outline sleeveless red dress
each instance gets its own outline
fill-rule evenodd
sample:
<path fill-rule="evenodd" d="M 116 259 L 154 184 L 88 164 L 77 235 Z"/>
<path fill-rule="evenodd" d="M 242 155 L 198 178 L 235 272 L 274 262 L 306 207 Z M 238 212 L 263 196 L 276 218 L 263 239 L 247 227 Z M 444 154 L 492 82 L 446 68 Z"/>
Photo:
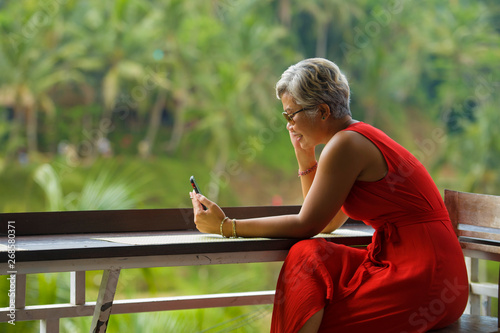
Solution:
<path fill-rule="evenodd" d="M 388 165 L 388 174 L 382 179 L 375 182 L 356 181 L 342 207 L 343 211 L 353 219 L 360 220 L 376 229 L 372 241 L 367 249 L 358 249 L 328 242 L 320 238 L 300 241 L 292 247 L 284 263 L 278 280 L 271 326 L 271 333 L 296 333 L 314 313 L 324 308 L 324 314 L 319 332 L 352 333 L 378 332 L 389 333 L 402 333 L 421 332 L 450 325 L 460 317 L 465 308 L 468 297 L 468 282 L 464 258 L 439 191 L 422 164 L 410 153 L 381 131 L 365 123 L 358 122 L 345 129 L 359 133 L 374 143 L 382 153 Z"/>

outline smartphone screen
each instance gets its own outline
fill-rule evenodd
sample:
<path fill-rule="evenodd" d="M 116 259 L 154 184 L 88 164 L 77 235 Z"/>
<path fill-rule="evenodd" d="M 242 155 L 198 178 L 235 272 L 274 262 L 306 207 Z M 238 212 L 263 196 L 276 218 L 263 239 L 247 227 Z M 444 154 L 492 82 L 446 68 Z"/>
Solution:
<path fill-rule="evenodd" d="M 196 193 L 200 193 L 201 195 L 201 193 L 194 177 L 195 176 L 191 176 L 190 178 L 190 182 L 193 188 Z M 207 210 L 207 207 L 206 206 L 202 204 L 203 209 L 206 210 Z"/>

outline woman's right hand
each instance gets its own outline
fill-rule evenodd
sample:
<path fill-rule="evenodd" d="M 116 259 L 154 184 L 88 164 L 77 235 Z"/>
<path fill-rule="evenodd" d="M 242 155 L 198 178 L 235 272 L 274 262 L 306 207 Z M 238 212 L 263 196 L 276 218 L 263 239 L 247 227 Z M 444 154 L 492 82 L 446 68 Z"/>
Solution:
<path fill-rule="evenodd" d="M 295 151 L 295 154 L 300 168 L 305 167 L 306 167 L 306 169 L 313 165 L 316 161 L 314 148 L 307 149 L 303 149 L 301 145 L 299 140 L 297 140 L 301 137 L 299 136 L 294 135 L 293 131 L 289 131 L 290 139 Z"/>
<path fill-rule="evenodd" d="M 298 150 L 303 150 L 298 139 L 299 137 L 294 134 L 294 132 L 289 130 L 290 139 L 293 146 L 296 152 Z"/>

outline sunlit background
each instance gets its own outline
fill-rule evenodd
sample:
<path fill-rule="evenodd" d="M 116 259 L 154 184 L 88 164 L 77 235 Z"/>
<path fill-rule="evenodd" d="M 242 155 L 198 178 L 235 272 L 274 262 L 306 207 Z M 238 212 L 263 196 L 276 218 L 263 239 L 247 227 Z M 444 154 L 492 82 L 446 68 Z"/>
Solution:
<path fill-rule="evenodd" d="M 273 86 L 288 66 L 306 57 L 325 57 L 337 63 L 349 79 L 352 91 L 351 108 L 354 118 L 377 126 L 416 155 L 431 173 L 441 191 L 445 188 L 479 193 L 500 194 L 500 128 L 500 3 L 495 0 L 427 0 L 423 1 L 333 0 L 213 0 L 209 1 L 179 0 L 25 0 L 0 2 L 0 212 L 188 207 L 189 176 L 195 175 L 203 193 L 223 206 L 298 204 L 302 201 L 296 162 Z M 142 332 L 166 332 L 165 325 L 184 327 L 177 332 L 260 332 L 268 330 L 270 307 L 186 311 L 181 313 L 113 317 L 108 332 L 126 332 L 126 327 L 143 327 Z M 225 272 L 209 267 L 132 271 L 128 284 L 148 294 L 167 295 L 192 288 Z M 273 289 L 279 265 L 245 270 L 233 267 L 232 279 L 215 288 L 226 290 L 242 284 Z M 68 276 L 47 274 L 27 279 L 35 291 L 27 295 L 28 302 L 60 302 L 68 292 L 54 291 Z M 61 332 L 88 331 L 89 318 L 61 321 Z M 96 291 L 98 275 L 87 274 L 88 293 Z M 189 284 L 173 283 L 175 274 L 183 274 Z M 37 331 L 37 322 L 27 322 L 23 332 Z M 6 295 L 1 294 L 2 304 L 7 304 Z"/>

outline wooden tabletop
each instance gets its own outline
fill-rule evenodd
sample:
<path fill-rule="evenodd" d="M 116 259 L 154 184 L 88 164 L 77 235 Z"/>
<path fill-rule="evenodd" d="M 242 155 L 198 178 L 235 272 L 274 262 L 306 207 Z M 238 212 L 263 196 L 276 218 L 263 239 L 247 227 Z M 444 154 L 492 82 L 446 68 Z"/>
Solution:
<path fill-rule="evenodd" d="M 106 233 L 78 234 L 43 235 L 20 236 L 16 237 L 16 262 L 62 260 L 75 259 L 164 255 L 204 253 L 283 250 L 288 250 L 298 239 L 243 238 L 223 238 L 219 235 L 203 234 L 194 230 L 184 230 L 186 231 Z M 330 241 L 347 245 L 366 245 L 371 242 L 373 229 L 365 225 L 352 223 L 344 226 L 332 234 L 321 234 L 316 237 L 322 237 Z M 7 242 L 5 238 L 0 243 L 0 254 L 2 263 L 7 261 Z"/>
<path fill-rule="evenodd" d="M 241 238 L 223 238 L 219 235 L 203 234 L 193 228 L 192 209 L 178 209 L 61 212 L 23 213 L 0 214 L 0 229 L 8 231 L 8 224 L 15 226 L 15 259 L 17 263 L 44 261 L 71 260 L 103 258 L 155 256 L 212 253 L 287 250 L 299 239 Z M 373 232 L 372 228 L 356 221 L 349 221 L 344 226 L 332 234 L 320 234 L 319 236 L 333 242 L 348 245 L 366 245 L 370 243 Z M 291 214 L 295 214 L 300 210 L 300 206 L 268 206 L 266 207 L 235 207 L 223 208 L 228 216 L 239 218 Z M 8 238 L 5 234 L 0 236 L 0 263 L 6 263 L 8 259 Z"/>

